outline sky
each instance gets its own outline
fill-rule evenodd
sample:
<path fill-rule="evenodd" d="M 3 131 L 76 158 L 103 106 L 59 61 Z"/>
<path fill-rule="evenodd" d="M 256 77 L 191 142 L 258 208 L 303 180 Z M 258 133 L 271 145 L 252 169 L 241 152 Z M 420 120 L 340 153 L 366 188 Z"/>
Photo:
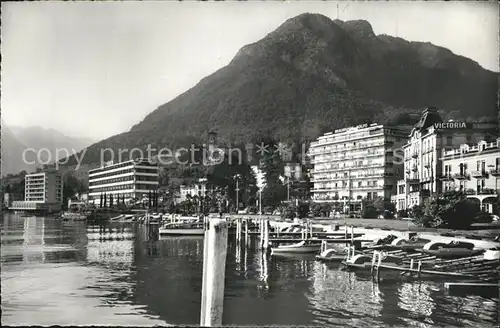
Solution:
<path fill-rule="evenodd" d="M 108 1 L 104 2 L 18 2 L 2 3 L 1 52 L 2 56 L 1 97 L 2 120 L 11 126 L 38 126 L 55 129 L 69 136 L 91 138 L 97 141 L 127 131 L 155 109 L 196 85 L 201 79 L 228 64 L 242 46 L 260 40 L 288 19 L 305 12 L 316 13 L 343 20 L 364 19 L 370 22 L 376 34 L 388 34 L 414 41 L 428 42 L 448 48 L 455 53 L 470 58 L 488 70 L 499 71 L 499 8 L 494 2 L 372 2 L 289 1 L 263 2 L 258 1 L 238 2 L 163 2 Z"/>

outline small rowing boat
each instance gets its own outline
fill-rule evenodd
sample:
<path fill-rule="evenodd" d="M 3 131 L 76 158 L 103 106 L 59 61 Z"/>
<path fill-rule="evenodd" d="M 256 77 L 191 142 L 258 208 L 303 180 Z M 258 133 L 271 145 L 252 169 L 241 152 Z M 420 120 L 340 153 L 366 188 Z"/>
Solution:
<path fill-rule="evenodd" d="M 204 235 L 205 231 L 203 222 L 196 222 L 192 223 L 168 223 L 159 228 L 159 234 L 162 235 Z"/>
<path fill-rule="evenodd" d="M 342 250 L 334 249 L 330 249 L 324 250 L 321 254 L 316 256 L 316 259 L 323 262 L 340 262 L 344 260 L 347 256 L 347 247 Z"/>
<path fill-rule="evenodd" d="M 343 261 L 342 260 L 342 264 L 349 268 L 356 269 L 370 269 L 372 266 L 373 256 L 365 254 L 357 254 Z M 400 265 L 404 262 L 401 258 L 385 254 L 384 253 L 383 260 L 384 265 L 394 266 Z"/>
<path fill-rule="evenodd" d="M 321 243 L 307 241 L 305 240 L 298 243 L 290 245 L 281 245 L 277 247 L 272 247 L 271 249 L 271 253 L 273 254 L 284 253 L 310 253 L 319 252 L 321 248 Z"/>

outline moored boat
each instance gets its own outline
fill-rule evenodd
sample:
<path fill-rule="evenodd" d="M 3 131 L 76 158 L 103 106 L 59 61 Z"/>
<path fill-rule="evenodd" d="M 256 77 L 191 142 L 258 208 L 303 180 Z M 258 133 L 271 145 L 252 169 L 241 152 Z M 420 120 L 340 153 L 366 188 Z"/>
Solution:
<path fill-rule="evenodd" d="M 65 212 L 61 214 L 61 219 L 65 221 L 72 220 L 76 220 L 74 221 L 81 220 L 86 220 L 88 216 L 82 213 L 74 212 Z"/>
<path fill-rule="evenodd" d="M 159 228 L 159 234 L 162 235 L 204 235 L 205 231 L 203 222 L 196 222 L 192 223 L 168 223 Z"/>
<path fill-rule="evenodd" d="M 277 247 L 272 247 L 271 249 L 271 253 L 273 254 L 284 253 L 312 253 L 319 252 L 321 248 L 321 243 L 314 242 L 310 242 L 305 240 L 298 243 L 290 245 L 281 245 Z"/>
<path fill-rule="evenodd" d="M 454 247 L 452 248 L 443 248 L 427 250 L 425 249 L 422 251 L 427 254 L 435 256 L 439 258 L 445 258 L 449 259 L 456 258 L 470 257 L 482 254 L 485 250 L 481 249 L 477 249 L 459 248 Z"/>
<path fill-rule="evenodd" d="M 347 258 L 347 248 L 346 248 L 342 250 L 334 249 L 330 249 L 324 250 L 321 254 L 316 256 L 316 259 L 320 261 L 327 262 L 340 262 Z"/>
<path fill-rule="evenodd" d="M 373 255 L 361 254 L 357 254 L 342 261 L 342 264 L 349 268 L 358 269 L 371 269 L 373 259 Z M 403 259 L 393 256 L 387 255 L 383 257 L 383 261 L 384 265 L 388 265 L 397 266 L 403 263 Z"/>

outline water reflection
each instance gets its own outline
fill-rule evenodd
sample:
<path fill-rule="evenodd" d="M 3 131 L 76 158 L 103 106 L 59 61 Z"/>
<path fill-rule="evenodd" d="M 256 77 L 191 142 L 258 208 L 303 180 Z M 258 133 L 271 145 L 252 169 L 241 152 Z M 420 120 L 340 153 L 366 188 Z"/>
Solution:
<path fill-rule="evenodd" d="M 62 222 L 51 219 L 10 217 L 2 221 L 2 256 L 2 323 L 11 324 L 62 325 L 72 324 L 143 325 L 165 324 L 194 325 L 199 323 L 203 253 L 203 237 L 157 237 L 157 230 L 139 225 L 114 223 L 88 227 L 84 222 Z M 270 255 L 259 250 L 258 242 L 253 238 L 248 247 L 231 239 L 228 244 L 226 272 L 223 323 L 229 325 L 309 325 L 354 327 L 403 326 L 407 327 L 456 326 L 488 327 L 496 323 L 498 300 L 479 297 L 452 297 L 443 292 L 442 283 L 405 281 L 395 278 L 373 283 L 369 273 L 341 271 L 338 264 L 320 264 L 310 255 Z"/>

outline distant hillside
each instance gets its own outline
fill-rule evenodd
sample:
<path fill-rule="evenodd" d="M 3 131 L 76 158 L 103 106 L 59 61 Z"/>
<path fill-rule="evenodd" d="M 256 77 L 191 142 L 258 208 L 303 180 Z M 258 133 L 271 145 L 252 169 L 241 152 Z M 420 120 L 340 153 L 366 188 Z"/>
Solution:
<path fill-rule="evenodd" d="M 56 154 L 59 149 L 61 158 L 65 158 L 64 150 L 68 150 L 69 154 L 77 153 L 94 142 L 90 139 L 69 137 L 53 129 L 46 129 L 39 127 L 25 127 L 7 126 L 2 120 L 2 175 L 11 174 L 15 174 L 23 170 L 28 172 L 35 171 L 36 167 L 40 167 L 49 160 L 54 162 Z M 30 151 L 25 153 L 28 160 L 24 161 L 22 156 L 24 150 L 33 148 L 36 152 Z M 38 164 L 29 164 L 26 162 L 35 162 Z M 43 151 L 38 151 L 42 149 L 46 149 Z"/>
<path fill-rule="evenodd" d="M 461 119 L 465 118 L 496 117 L 498 74 L 484 69 L 470 59 L 455 55 L 447 49 L 427 43 L 413 42 L 385 35 L 375 35 L 370 24 L 365 21 L 333 21 L 320 14 L 302 14 L 287 21 L 258 42 L 244 46 L 228 65 L 200 81 L 196 86 L 155 110 L 128 132 L 117 135 L 95 144 L 86 151 L 85 162 L 97 162 L 101 148 L 121 148 L 144 147 L 149 144 L 155 147 L 178 147 L 204 138 L 210 129 L 216 129 L 222 142 L 235 142 L 256 140 L 264 135 L 279 139 L 312 139 L 326 131 L 366 122 L 390 123 L 394 124 L 411 123 L 411 114 L 420 113 L 424 107 L 433 106 L 440 108 L 445 118 Z"/>
<path fill-rule="evenodd" d="M 23 170 L 29 172 L 36 170 L 36 165 L 32 164 L 28 164 L 28 162 L 34 162 L 37 157 L 32 154 L 26 154 L 26 161 L 23 161 L 23 152 L 26 147 L 17 138 L 12 132 L 4 123 L 2 119 L 1 124 L 1 176 L 4 176 L 8 174 L 15 174 Z"/>

